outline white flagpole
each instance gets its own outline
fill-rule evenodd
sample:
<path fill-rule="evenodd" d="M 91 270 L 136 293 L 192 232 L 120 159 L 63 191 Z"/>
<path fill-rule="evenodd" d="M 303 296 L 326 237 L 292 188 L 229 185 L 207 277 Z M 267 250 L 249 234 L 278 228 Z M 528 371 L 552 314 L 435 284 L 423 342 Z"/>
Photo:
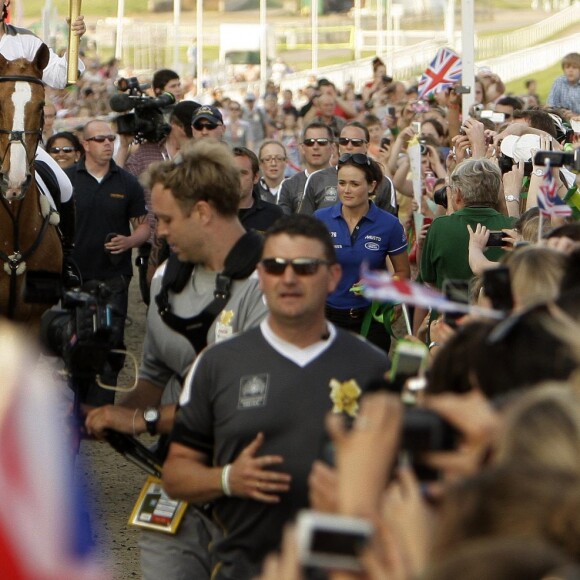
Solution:
<path fill-rule="evenodd" d="M 474 102 L 475 81 L 474 66 L 474 0 L 462 0 L 462 52 L 461 56 L 462 62 L 462 85 L 471 88 L 471 92 L 462 96 L 462 110 L 464 119 L 468 117 L 470 109 Z"/>

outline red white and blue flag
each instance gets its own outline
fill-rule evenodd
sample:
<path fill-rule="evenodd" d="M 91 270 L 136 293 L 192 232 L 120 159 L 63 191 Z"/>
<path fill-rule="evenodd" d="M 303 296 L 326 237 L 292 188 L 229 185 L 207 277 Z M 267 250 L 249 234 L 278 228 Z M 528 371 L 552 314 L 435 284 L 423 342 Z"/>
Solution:
<path fill-rule="evenodd" d="M 370 271 L 367 264 L 363 262 L 360 273 L 360 283 L 363 288 L 363 294 L 367 299 L 379 302 L 392 302 L 412 305 L 427 309 L 431 308 L 440 312 L 452 312 L 477 313 L 494 318 L 502 318 L 502 313 L 489 309 L 452 301 L 448 299 L 445 295 L 438 291 L 418 283 L 405 279 L 397 279 L 386 271 Z"/>
<path fill-rule="evenodd" d="M 419 98 L 425 98 L 432 94 L 439 92 L 460 82 L 462 73 L 462 63 L 460 57 L 449 48 L 443 47 L 437 53 L 434 59 L 430 64 L 420 79 L 418 87 Z"/>
<path fill-rule="evenodd" d="M 548 217 L 552 216 L 561 217 L 565 217 L 572 214 L 572 208 L 565 203 L 557 194 L 558 185 L 556 180 L 553 175 L 549 165 L 547 165 L 545 174 L 537 195 L 538 206 L 543 216 Z"/>
<path fill-rule="evenodd" d="M 72 476 L 73 456 L 72 445 L 67 441 L 65 421 L 57 419 L 65 416 L 56 386 L 48 369 L 44 373 L 38 371 L 35 350 L 6 324 L 0 324 L 0 366 L 2 373 L 0 380 L 0 578 L 14 580 L 103 580 L 110 577 L 95 557 L 80 489 L 74 485 Z"/>

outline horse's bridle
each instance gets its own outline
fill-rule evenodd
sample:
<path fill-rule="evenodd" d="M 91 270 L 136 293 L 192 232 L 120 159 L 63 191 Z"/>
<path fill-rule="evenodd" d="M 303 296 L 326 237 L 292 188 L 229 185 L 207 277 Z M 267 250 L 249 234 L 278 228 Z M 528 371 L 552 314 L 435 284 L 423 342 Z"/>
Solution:
<path fill-rule="evenodd" d="M 35 240 L 26 251 L 21 252 L 19 245 L 19 224 L 22 205 L 20 205 L 16 217 L 4 196 L 0 195 L 0 201 L 9 215 L 13 223 L 14 241 L 13 239 L 14 253 L 10 256 L 0 250 L 0 260 L 9 266 L 10 274 L 10 292 L 8 310 L 8 317 L 13 318 L 16 302 L 16 279 L 20 265 L 24 263 L 26 259 L 32 255 L 40 245 L 48 226 L 50 216 L 49 212 L 44 218 L 42 225 Z M 42 127 L 36 130 L 14 131 L 0 128 L 0 134 L 9 135 L 9 143 L 0 160 L 0 168 L 6 156 L 10 150 L 10 146 L 14 143 L 21 143 L 26 150 L 26 144 L 24 140 L 26 135 L 35 135 L 37 139 L 30 159 L 27 158 L 29 174 L 34 174 L 33 166 L 38 142 L 42 136 Z M 0 76 L 0 82 L 25 82 L 44 85 L 43 81 L 37 77 L 27 76 Z"/>
<path fill-rule="evenodd" d="M 26 144 L 24 140 L 26 135 L 36 135 L 36 144 L 30 158 L 27 158 L 27 168 L 29 173 L 33 173 L 32 168 L 34 161 L 37 143 L 42 137 L 42 128 L 31 130 L 27 130 L 17 131 L 0 128 L 0 134 L 9 135 L 9 142 L 0 160 L 0 167 L 2 166 L 7 155 L 10 150 L 10 146 L 15 143 L 21 143 L 26 151 Z M 43 81 L 37 77 L 27 76 L 0 76 L 0 82 L 25 82 L 44 85 Z"/>

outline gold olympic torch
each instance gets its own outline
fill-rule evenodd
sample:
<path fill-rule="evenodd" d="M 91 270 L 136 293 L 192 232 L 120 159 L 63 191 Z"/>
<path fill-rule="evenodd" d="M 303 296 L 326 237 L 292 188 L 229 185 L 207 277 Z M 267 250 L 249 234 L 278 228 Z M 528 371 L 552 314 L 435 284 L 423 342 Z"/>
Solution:
<path fill-rule="evenodd" d="M 80 38 L 72 32 L 72 24 L 80 14 L 81 8 L 81 0 L 69 0 L 69 15 L 70 23 L 68 43 L 67 84 L 75 84 L 78 79 L 78 67 L 79 45 Z"/>

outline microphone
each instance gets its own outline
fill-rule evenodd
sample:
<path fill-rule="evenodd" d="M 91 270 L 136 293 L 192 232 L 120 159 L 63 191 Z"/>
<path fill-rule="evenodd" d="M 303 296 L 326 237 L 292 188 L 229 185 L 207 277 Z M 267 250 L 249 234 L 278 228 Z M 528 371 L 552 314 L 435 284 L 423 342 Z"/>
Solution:
<path fill-rule="evenodd" d="M 128 111 L 134 108 L 134 104 L 133 100 L 130 95 L 124 94 L 118 94 L 112 96 L 110 100 L 110 105 L 112 110 L 119 113 Z"/>

